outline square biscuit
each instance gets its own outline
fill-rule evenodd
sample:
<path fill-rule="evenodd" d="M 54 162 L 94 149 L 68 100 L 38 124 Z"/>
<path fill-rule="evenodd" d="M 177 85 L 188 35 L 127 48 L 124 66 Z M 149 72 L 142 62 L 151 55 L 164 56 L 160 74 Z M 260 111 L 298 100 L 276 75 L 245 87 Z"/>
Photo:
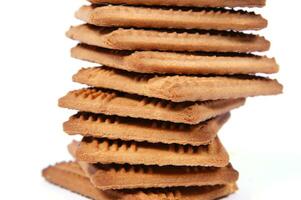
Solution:
<path fill-rule="evenodd" d="M 138 119 L 126 117 L 110 116 L 98 114 L 80 112 L 71 117 L 64 124 L 64 131 L 70 135 L 79 134 L 86 136 L 91 136 L 97 138 L 120 139 L 124 141 L 134 141 L 141 142 L 145 141 L 151 143 L 161 143 L 170 144 L 175 143 L 184 145 L 188 144 L 196 146 L 207 144 L 211 142 L 216 136 L 218 131 L 229 118 L 231 113 L 227 113 L 216 117 L 196 125 L 190 125 L 178 123 L 174 123 L 154 120 Z"/>
<path fill-rule="evenodd" d="M 283 86 L 275 80 L 258 76 L 239 75 L 235 76 L 196 76 L 174 75 L 150 75 L 124 71 L 103 66 L 104 67 L 81 68 L 73 77 L 73 81 L 93 87 L 110 89 L 133 94 L 173 101 L 173 102 L 196 101 L 202 101 L 222 99 L 230 99 L 266 95 L 274 95 L 282 93 Z"/>
<path fill-rule="evenodd" d="M 90 137 L 84 137 L 80 143 L 76 153 L 76 160 L 91 163 L 96 163 L 109 164 L 114 163 L 118 164 L 145 165 L 153 165 L 164 166 L 168 165 L 179 166 L 192 166 L 215 167 L 226 167 L 229 163 L 229 158 L 228 154 L 218 138 L 216 137 L 212 142 L 207 145 L 195 146 L 188 145 L 152 143 L 116 140 L 101 139 Z"/>
<path fill-rule="evenodd" d="M 228 112 L 245 104 L 245 98 L 197 102 L 182 102 L 178 103 L 159 99 L 151 98 L 114 91 L 92 88 L 86 88 L 72 91 L 68 93 L 63 97 L 59 99 L 59 106 L 65 108 L 73 109 L 81 111 L 96 113 L 96 114 L 115 115 L 125 117 L 139 118 L 166 121 L 177 123 L 193 124 L 197 124 L 201 122 Z"/>
<path fill-rule="evenodd" d="M 139 5 L 145 5 L 164 6 L 168 6 L 199 7 L 261 7 L 265 6 L 266 2 L 266 0 L 87 0 L 94 4 L 101 4 L 105 3 L 114 4 L 118 4 Z"/>
<path fill-rule="evenodd" d="M 45 168 L 42 173 L 43 177 L 49 182 L 86 197 L 96 200 L 127 200 L 131 199 L 140 200 L 176 200 L 174 199 L 183 200 L 212 200 L 229 195 L 233 193 L 238 189 L 235 183 L 231 183 L 223 185 L 212 186 L 194 187 L 176 187 L 164 189 L 155 188 L 151 189 L 127 190 L 106 190 L 104 191 L 96 188 L 84 174 L 77 163 L 73 162 L 62 162 L 55 165 Z"/>
<path fill-rule="evenodd" d="M 110 49 L 121 50 L 150 50 L 173 51 L 188 51 L 192 52 L 194 51 L 217 52 L 240 52 L 244 53 L 251 52 L 260 52 L 269 50 L 270 46 L 270 42 L 263 37 L 256 35 L 235 32 L 207 31 L 192 31 L 184 30 L 186 31 L 162 30 L 130 29 L 120 28 L 105 28 L 86 24 L 76 26 L 72 26 L 67 32 L 66 35 L 71 39 L 87 44 Z"/>
<path fill-rule="evenodd" d="M 191 8 L 186 9 L 182 8 L 181 9 L 177 8 L 137 7 L 122 5 L 105 5 L 101 6 L 83 6 L 76 12 L 75 16 L 79 19 L 93 25 L 107 27 L 114 27 L 157 28 L 197 29 L 208 30 L 234 30 L 238 31 L 249 30 L 259 30 L 265 28 L 267 25 L 267 21 L 260 15 L 250 12 L 246 12 L 241 10 L 237 11 L 233 10 L 218 8 L 220 9 L 211 9 L 205 8 L 201 9 Z"/>
<path fill-rule="evenodd" d="M 148 188 L 157 188 L 178 187 L 183 186 L 187 187 L 192 186 L 221 185 L 238 181 L 238 173 L 230 164 L 225 167 L 218 168 L 212 167 L 202 167 L 158 166 L 134 165 L 125 164 L 121 165 L 117 164 L 92 164 L 81 161 L 77 161 L 93 185 L 98 188 L 103 190 L 114 189 L 125 189 Z M 68 145 L 68 149 L 71 155 L 76 159 L 76 153 L 80 144 L 75 141 Z"/>
<path fill-rule="evenodd" d="M 149 51 L 121 51 L 111 50 L 83 44 L 80 44 L 71 49 L 71 57 L 115 68 L 132 72 L 145 73 L 170 74 L 186 74 L 201 75 L 214 74 L 218 75 L 239 74 L 250 74 L 263 73 L 270 74 L 279 72 L 279 67 L 274 58 L 269 58 L 265 56 L 255 56 L 251 54 L 233 54 L 229 53 L 225 54 L 207 53 L 179 53 L 171 52 Z"/>

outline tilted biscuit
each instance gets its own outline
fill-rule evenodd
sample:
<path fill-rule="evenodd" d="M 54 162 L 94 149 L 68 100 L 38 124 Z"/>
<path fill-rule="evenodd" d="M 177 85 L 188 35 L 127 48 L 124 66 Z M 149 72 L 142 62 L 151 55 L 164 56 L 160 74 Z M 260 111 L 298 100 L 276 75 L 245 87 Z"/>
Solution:
<path fill-rule="evenodd" d="M 88 89 L 83 89 L 72 91 L 63 97 L 59 99 L 59 106 L 66 108 L 89 112 L 96 113 L 100 113 L 108 115 L 115 115 L 119 116 L 167 121 L 178 123 L 197 124 L 203 121 L 228 112 L 233 109 L 240 107 L 245 103 L 245 99 L 242 98 L 238 99 L 218 100 L 214 101 L 196 102 L 184 102 L 178 103 L 135 95 L 132 95 L 115 91 L 103 90 L 92 88 L 86 88 Z"/>
<path fill-rule="evenodd" d="M 92 185 L 89 179 L 85 176 L 83 172 L 80 168 L 77 163 L 72 162 L 66 163 L 67 162 L 62 162 L 44 169 L 42 174 L 47 181 L 79 194 L 90 198 L 96 200 L 133 200 L 131 199 L 140 200 L 213 200 L 234 193 L 237 189 L 236 183 L 229 183 L 231 184 L 213 186 L 193 187 L 178 187 L 162 189 L 151 189 L 129 190 L 107 190 L 105 191 L 98 189 Z M 79 171 L 79 173 L 75 173 L 75 171 Z"/>
<path fill-rule="evenodd" d="M 266 1 L 264 0 L 87 0 L 91 2 L 91 3 L 98 4 L 108 3 L 113 4 L 119 4 L 140 5 L 153 5 L 172 6 L 176 6 L 197 7 L 261 7 L 265 6 Z"/>
<path fill-rule="evenodd" d="M 231 183 L 237 181 L 238 177 L 238 172 L 233 168 L 231 164 L 221 168 L 209 167 L 191 167 L 157 166 L 135 165 L 124 164 L 126 165 L 112 164 L 91 164 L 86 162 L 78 161 L 79 164 L 94 186 L 102 190 L 115 189 L 124 189 L 147 188 L 158 188 L 173 187 L 186 186 L 184 187 L 193 186 L 218 185 Z M 80 143 L 75 141 L 68 145 L 68 150 L 73 157 L 76 157 L 76 152 Z"/>
<path fill-rule="evenodd" d="M 191 31 L 185 32 L 166 30 L 154 30 L 111 28 L 106 28 L 85 24 L 77 26 L 74 26 L 69 29 L 66 34 L 70 38 L 91 45 L 110 49 L 123 50 L 157 50 L 180 51 L 195 51 L 218 52 L 243 52 L 264 51 L 268 50 L 270 46 L 270 42 L 263 37 L 255 35 L 230 32 L 223 32 Z"/>
<path fill-rule="evenodd" d="M 76 73 L 73 77 L 73 81 L 91 86 L 116 90 L 128 93 L 169 100 L 174 102 L 195 101 L 201 101 L 223 99 L 231 99 L 245 97 L 267 95 L 273 95 L 281 93 L 283 88 L 276 80 L 254 76 L 241 75 L 237 76 L 181 76 L 177 75 L 171 76 L 148 75 L 136 73 L 105 67 L 96 67 L 94 68 L 83 68 Z"/>
<path fill-rule="evenodd" d="M 175 143 L 184 145 L 188 144 L 196 146 L 207 144 L 215 138 L 218 131 L 229 118 L 230 114 L 229 113 L 219 116 L 196 125 L 191 125 L 151 120 L 120 117 L 116 116 L 109 116 L 97 114 L 80 112 L 77 114 L 72 116 L 68 121 L 64 123 L 64 131 L 71 135 L 78 134 L 85 136 L 92 136 L 98 138 L 120 139 L 126 141 L 132 140 L 140 142 L 146 141 L 152 143 L 158 143 L 160 142 L 168 144 Z"/>
<path fill-rule="evenodd" d="M 129 52 L 110 50 L 84 44 L 80 44 L 71 49 L 71 56 L 75 58 L 84 60 L 128 71 L 143 73 L 176 74 L 215 74 L 219 75 L 232 74 L 249 74 L 264 73 L 269 74 L 278 72 L 279 67 L 274 58 L 269 58 L 265 56 L 257 56 L 245 54 L 229 54 L 219 55 L 206 53 L 200 54 L 175 53 L 169 52 L 143 51 Z"/>
<path fill-rule="evenodd" d="M 83 171 L 81 167 L 78 163 L 78 162 L 73 161 L 69 161 L 67 162 L 62 162 L 56 163 L 53 167 L 57 168 L 56 169 L 68 172 L 78 176 L 86 177 L 86 173 Z M 71 143 L 74 145 L 78 145 L 78 142 L 74 141 Z M 43 169 L 43 176 L 45 171 L 46 173 L 47 169 L 47 167 L 44 171 Z"/>
<path fill-rule="evenodd" d="M 192 29 L 215 30 L 236 30 L 240 31 L 245 30 L 256 30 L 264 28 L 267 26 L 267 21 L 259 15 L 242 11 L 238 11 L 222 9 L 193 9 L 155 8 L 151 8 L 127 6 L 117 6 L 105 5 L 100 7 L 90 6 L 82 6 L 75 14 L 77 18 L 86 22 L 97 26 L 112 27 L 131 27 L 154 28 L 169 28 Z"/>
<path fill-rule="evenodd" d="M 126 141 L 116 140 L 100 139 L 89 137 L 84 137 L 79 146 L 76 152 L 76 159 L 79 161 L 84 161 L 89 163 L 93 163 L 112 164 L 110 163 L 123 164 L 127 163 L 134 165 L 155 165 L 164 166 L 168 165 L 181 166 L 193 166 L 216 167 L 226 167 L 229 163 L 229 158 L 228 154 L 217 137 L 210 144 L 206 145 L 197 146 L 173 144 L 168 144 Z"/>

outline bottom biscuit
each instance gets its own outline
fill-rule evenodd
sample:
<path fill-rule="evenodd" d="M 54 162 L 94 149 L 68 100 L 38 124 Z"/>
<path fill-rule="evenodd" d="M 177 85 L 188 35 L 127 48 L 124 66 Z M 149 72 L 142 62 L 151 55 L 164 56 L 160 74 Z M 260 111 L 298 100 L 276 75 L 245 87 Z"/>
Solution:
<path fill-rule="evenodd" d="M 84 196 L 97 200 L 133 200 L 131 199 L 140 200 L 172 200 L 176 199 L 180 200 L 212 200 L 229 195 L 237 190 L 237 187 L 235 183 L 224 185 L 211 186 L 197 187 L 187 187 L 185 188 L 181 187 L 177 188 L 161 189 L 130 190 L 109 190 L 103 191 L 96 188 L 91 184 L 89 180 L 84 174 L 77 163 L 73 162 L 62 162 L 44 169 L 42 173 L 46 180 L 52 183 Z"/>

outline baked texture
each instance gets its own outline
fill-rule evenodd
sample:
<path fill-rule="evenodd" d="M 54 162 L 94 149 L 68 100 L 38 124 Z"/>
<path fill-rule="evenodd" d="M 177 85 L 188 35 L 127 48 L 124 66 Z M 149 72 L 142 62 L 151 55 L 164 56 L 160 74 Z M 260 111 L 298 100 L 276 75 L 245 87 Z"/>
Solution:
<path fill-rule="evenodd" d="M 64 131 L 71 135 L 78 134 L 85 136 L 92 136 L 97 138 L 120 139 L 126 141 L 131 140 L 141 142 L 146 141 L 150 143 L 160 143 L 170 144 L 175 143 L 184 145 L 188 144 L 196 146 L 207 144 L 215 138 L 219 130 L 230 117 L 230 113 L 224 114 L 196 125 L 192 125 L 182 124 L 152 120 L 129 118 L 114 116 L 109 116 L 98 114 L 80 112 L 72 116 L 63 124 Z"/>
<path fill-rule="evenodd" d="M 62 187 L 66 189 L 79 194 L 90 198 L 96 200 L 212 200 L 229 195 L 237 190 L 237 187 L 235 183 L 229 183 L 231 184 L 213 186 L 193 187 L 179 187 L 164 189 L 151 189 L 129 190 L 107 190 L 105 191 L 98 189 L 92 185 L 90 181 L 84 174 L 77 163 L 71 162 L 64 162 L 45 168 L 42 173 L 44 178 L 48 181 L 54 184 Z"/>
<path fill-rule="evenodd" d="M 170 166 L 166 167 L 148 166 L 138 165 L 140 166 L 122 165 L 100 165 L 102 164 L 95 165 L 84 162 L 79 162 L 80 165 L 88 175 L 93 185 L 102 190 L 113 189 L 126 189 L 149 188 L 155 188 L 178 187 L 182 186 L 186 187 L 193 186 L 219 185 L 228 184 L 237 181 L 238 177 L 238 173 L 233 169 L 231 165 L 221 168 L 199 167 L 174 167 Z"/>
<path fill-rule="evenodd" d="M 254 76 L 241 75 L 237 76 L 181 76 L 177 75 L 169 76 L 148 75 L 130 72 L 107 67 L 96 67 L 94 68 L 83 68 L 76 73 L 73 77 L 73 81 L 95 87 L 111 89 L 128 93 L 168 100 L 175 102 L 194 101 L 201 101 L 223 99 L 231 99 L 254 96 L 269 95 L 274 95 L 282 93 L 283 86 L 275 80 Z"/>
<path fill-rule="evenodd" d="M 115 189 L 125 189 L 148 188 L 164 188 L 168 187 L 193 186 L 219 185 L 228 184 L 237 181 L 238 177 L 238 172 L 233 168 L 231 164 L 221 168 L 209 167 L 185 167 L 163 166 L 128 165 L 130 164 L 121 165 L 115 164 L 91 164 L 86 162 L 78 161 L 79 164 L 94 186 L 102 190 Z M 76 152 L 80 143 L 75 141 L 68 145 L 68 150 L 73 157 L 76 157 Z"/>
<path fill-rule="evenodd" d="M 109 164 L 113 163 L 120 164 L 126 164 L 126 163 L 134 165 L 153 165 L 164 166 L 168 165 L 179 166 L 193 166 L 216 167 L 226 167 L 229 163 L 229 158 L 228 154 L 217 137 L 210 144 L 206 145 L 197 146 L 173 144 L 166 144 L 156 143 L 156 144 L 144 142 L 124 141 L 118 140 L 98 139 L 90 137 L 84 137 L 80 143 L 76 153 L 76 160 L 91 163 L 96 163 Z"/>
<path fill-rule="evenodd" d="M 85 21 L 86 23 L 98 26 L 111 27 L 121 27 L 154 28 L 168 28 L 191 29 L 214 30 L 235 30 L 239 31 L 246 30 L 259 30 L 265 28 L 267 25 L 267 20 L 260 15 L 253 13 L 223 9 L 193 9 L 157 8 L 153 8 L 137 7 L 121 5 L 114 6 L 110 5 L 104 5 L 99 7 L 91 6 L 83 6 L 76 12 L 75 16 L 79 19 Z"/>
<path fill-rule="evenodd" d="M 113 115 L 127 117 L 149 119 L 174 122 L 177 123 L 196 124 L 214 117 L 228 112 L 245 104 L 245 98 L 197 102 L 185 102 L 177 103 L 169 101 L 135 95 L 132 95 L 115 91 L 91 88 L 73 90 L 63 97 L 59 99 L 59 106 L 61 107 L 100 114 Z"/>
<path fill-rule="evenodd" d="M 139 5 L 152 5 L 171 6 L 176 6 L 197 7 L 261 7 L 265 6 L 266 2 L 265 0 L 89 0 L 91 3 L 98 4 L 108 3 L 113 4 L 118 4 Z"/>
<path fill-rule="evenodd" d="M 151 50 L 174 51 L 186 51 L 225 52 L 243 52 L 266 51 L 270 48 L 270 42 L 263 37 L 255 35 L 231 32 L 227 32 L 213 31 L 209 32 L 205 31 L 183 31 L 185 32 L 170 30 L 147 30 L 139 29 L 107 28 L 85 24 L 73 26 L 67 31 L 66 35 L 70 38 L 87 44 L 110 49 L 123 50 Z"/>
<path fill-rule="evenodd" d="M 210 54 L 196 54 L 180 53 L 148 51 L 125 52 L 123 51 L 110 50 L 84 44 L 80 44 L 71 49 L 71 56 L 75 58 L 123 70 L 142 73 L 174 74 L 214 74 L 218 75 L 233 74 L 250 74 L 263 73 L 270 74 L 279 72 L 279 67 L 274 58 L 269 58 L 265 56 L 256 56 L 248 54 L 226 54 L 222 55 Z"/>

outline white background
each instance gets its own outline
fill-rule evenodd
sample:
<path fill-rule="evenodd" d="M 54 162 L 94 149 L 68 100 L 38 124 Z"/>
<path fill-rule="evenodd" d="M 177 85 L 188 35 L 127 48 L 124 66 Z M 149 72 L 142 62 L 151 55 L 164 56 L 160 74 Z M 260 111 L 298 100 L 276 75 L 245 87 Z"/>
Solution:
<path fill-rule="evenodd" d="M 0 149 L 1 162 L 0 167 L 0 199 L 81 199 L 83 198 L 46 183 L 40 176 L 42 168 L 59 161 L 71 159 L 66 150 L 66 145 L 73 139 L 62 132 L 62 122 L 75 112 L 57 108 L 57 99 L 68 91 L 81 86 L 71 83 L 71 77 L 79 68 L 90 64 L 71 59 L 69 55 L 69 50 L 75 43 L 65 38 L 64 33 L 70 25 L 79 23 L 73 19 L 74 11 L 86 2 L 78 0 L 55 0 L 49 1 L 27 0 L 25 1 L 2 1 L 0 8 L 0 41 L 0 64 L 1 98 L 0 128 L 1 132 Z M 273 42 L 269 55 L 276 57 L 281 67 L 280 73 L 275 76 L 285 85 L 284 95 L 273 97 L 260 97 L 248 99 L 246 106 L 233 112 L 231 119 L 220 132 L 220 137 L 230 153 L 233 165 L 240 171 L 239 192 L 229 198 L 233 200 L 300 199 L 299 192 L 301 177 L 301 151 L 300 147 L 301 133 L 300 127 L 301 99 L 300 90 L 301 82 L 300 78 L 301 70 L 300 62 L 301 56 L 301 35 L 300 22 L 301 16 L 300 7 L 297 0 L 279 1 L 269 1 L 266 8 L 260 10 L 264 17 L 269 19 L 269 27 L 260 33 Z"/>

